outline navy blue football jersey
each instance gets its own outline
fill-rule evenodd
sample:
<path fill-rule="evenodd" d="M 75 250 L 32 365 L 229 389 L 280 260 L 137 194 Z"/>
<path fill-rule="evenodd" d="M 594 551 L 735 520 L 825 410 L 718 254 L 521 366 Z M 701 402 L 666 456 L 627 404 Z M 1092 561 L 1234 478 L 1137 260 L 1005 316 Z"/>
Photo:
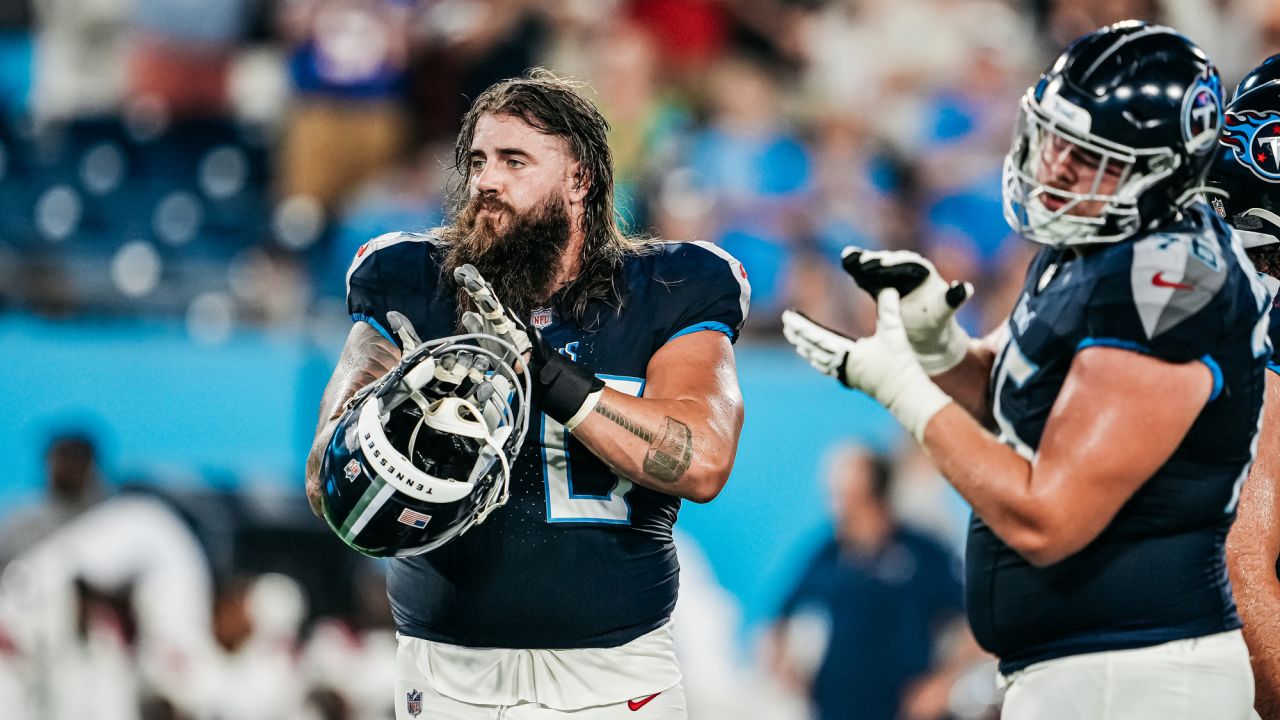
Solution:
<path fill-rule="evenodd" d="M 1033 259 L 1021 296 L 1008 322 L 1009 340 L 997 356 L 991 381 L 992 406 L 1002 440 L 1030 460 L 1076 353 L 1091 346 L 1120 347 L 1174 362 L 1203 362 L 1213 372 L 1212 396 L 1171 458 L 1133 495 L 1099 537 L 1075 555 L 1047 568 L 1036 568 L 1001 541 L 979 517 L 972 518 L 966 554 L 966 604 L 972 629 L 981 645 L 1001 658 L 1001 672 L 1011 672 L 1032 663 L 1074 654 L 1145 646 L 1240 628 L 1225 568 L 1224 543 L 1254 451 L 1263 395 L 1263 376 L 1271 351 L 1267 336 L 1269 298 L 1237 240 L 1208 206 L 1194 206 L 1177 225 L 1077 256 L 1069 249 L 1045 248 Z"/>
<path fill-rule="evenodd" d="M 398 631 L 408 636 L 472 647 L 561 649 L 618 646 L 666 624 L 675 605 L 679 570 L 671 532 L 681 500 L 620 478 L 564 428 L 533 405 L 529 436 L 513 466 L 508 504 L 455 541 L 424 555 L 389 561 L 388 590 Z M 735 340 L 747 313 L 750 293 L 744 268 L 722 249 L 703 243 L 659 243 L 649 252 L 629 257 L 620 272 L 625 292 L 621 311 L 602 302 L 592 304 L 580 324 L 545 308 L 524 319 L 541 329 L 545 340 L 569 359 L 590 369 L 615 391 L 643 396 L 648 362 L 663 345 L 681 335 L 701 331 L 720 332 Z M 441 278 L 442 249 L 430 236 L 396 233 L 379 237 L 360 249 L 348 275 L 348 308 L 354 319 L 368 322 L 389 338 L 386 312 L 393 309 L 407 315 L 423 339 L 455 335 L 459 320 L 454 283 Z"/>

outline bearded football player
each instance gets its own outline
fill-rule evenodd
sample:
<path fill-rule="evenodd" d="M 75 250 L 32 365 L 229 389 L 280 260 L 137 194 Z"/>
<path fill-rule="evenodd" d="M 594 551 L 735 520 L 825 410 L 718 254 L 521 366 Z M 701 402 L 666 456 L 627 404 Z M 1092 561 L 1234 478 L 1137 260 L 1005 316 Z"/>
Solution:
<path fill-rule="evenodd" d="M 671 532 L 682 498 L 707 503 L 722 490 L 733 464 L 743 416 L 732 348 L 748 309 L 749 287 L 739 262 L 710 244 L 639 240 L 618 233 L 613 206 L 613 170 L 604 118 L 572 85 L 542 70 L 489 87 L 465 115 L 455 152 L 458 176 L 451 224 L 425 234 L 391 233 L 360 248 L 347 276 L 349 310 L 355 322 L 322 402 L 321 420 L 308 466 L 307 492 L 317 513 L 332 515 L 329 499 L 344 480 L 325 459 L 347 443 L 335 429 L 356 392 L 395 371 L 410 347 L 465 331 L 516 368 L 531 384 L 529 436 L 510 463 L 508 498 L 495 491 L 486 516 L 427 552 L 390 559 L 388 587 L 399 637 L 396 717 L 467 718 L 681 718 L 687 715 L 669 622 L 676 600 L 678 565 Z M 388 519 L 430 528 L 437 521 L 427 504 Z M 457 351 L 433 359 L 433 379 L 458 368 Z M 460 401 L 463 416 L 487 411 Z M 515 380 L 501 387 L 510 396 L 519 395 Z M 434 382 L 420 378 L 408 390 Z"/>

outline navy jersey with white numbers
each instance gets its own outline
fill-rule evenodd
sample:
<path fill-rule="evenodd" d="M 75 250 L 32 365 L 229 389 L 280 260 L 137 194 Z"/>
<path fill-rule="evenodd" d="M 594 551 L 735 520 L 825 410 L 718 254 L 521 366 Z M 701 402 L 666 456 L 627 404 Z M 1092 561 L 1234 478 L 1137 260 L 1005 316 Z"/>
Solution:
<path fill-rule="evenodd" d="M 1035 568 L 999 539 L 978 517 L 972 518 L 966 554 L 967 612 L 977 640 L 1001 659 L 1001 672 L 1011 672 L 1035 662 L 1075 654 L 1146 646 L 1240 628 L 1225 569 L 1224 542 L 1256 444 L 1265 369 L 1271 350 L 1267 336 L 1269 299 L 1240 246 L 1223 223 L 1207 207 L 1195 206 L 1177 224 L 1123 243 L 1104 246 L 1077 257 L 1068 249 L 1045 248 L 1032 262 L 1023 291 L 1008 323 L 1009 339 L 996 358 L 991 387 L 993 408 L 1002 439 L 1026 458 L 1033 457 L 1075 354 L 1092 346 L 1123 348 L 1173 362 L 1202 362 L 1213 372 L 1212 396 L 1170 459 L 1128 500 L 1098 538 L 1076 554 L 1047 568 Z M 1161 396 L 1148 398 L 1152 412 L 1160 412 Z"/>
<path fill-rule="evenodd" d="M 678 566 L 671 530 L 681 501 L 618 477 L 566 430 L 533 405 L 529 436 L 512 469 L 509 503 L 455 541 L 422 556 L 391 560 L 387 586 L 399 633 L 418 638 L 472 647 L 560 649 L 619 646 L 667 623 L 676 601 Z M 621 271 L 625 292 L 623 311 L 595 302 L 580 324 L 547 310 L 533 313 L 546 341 L 573 361 L 587 367 L 616 391 L 637 396 L 644 394 L 646 370 L 651 357 L 669 341 L 686 333 L 712 330 L 735 340 L 748 310 L 749 288 L 743 267 L 720 248 L 700 243 L 658 243 L 650 253 L 628 257 Z M 441 247 L 429 236 L 395 233 L 379 237 L 360 249 L 348 275 L 348 308 L 355 320 L 369 322 L 387 336 L 386 312 L 394 309 L 408 316 L 423 339 L 456 334 L 458 316 L 455 285 L 440 278 Z"/>

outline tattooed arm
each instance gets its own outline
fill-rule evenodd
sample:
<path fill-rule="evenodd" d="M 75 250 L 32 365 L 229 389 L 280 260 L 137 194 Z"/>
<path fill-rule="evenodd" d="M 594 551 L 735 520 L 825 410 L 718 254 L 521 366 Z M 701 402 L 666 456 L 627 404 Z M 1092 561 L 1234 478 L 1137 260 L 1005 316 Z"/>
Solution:
<path fill-rule="evenodd" d="M 621 475 L 654 490 L 699 502 L 708 502 L 721 491 L 732 468 L 743 421 L 743 409 L 732 350 L 728 338 L 714 331 L 702 331 L 680 337 L 661 348 L 648 364 L 644 396 L 636 398 L 606 388 L 590 416 L 575 428 L 572 434 Z"/>
<path fill-rule="evenodd" d="M 397 364 L 401 354 L 398 348 L 380 334 L 367 322 L 356 322 L 350 331 L 337 366 L 323 394 L 317 431 L 306 464 L 306 493 L 312 509 L 317 516 L 321 515 L 320 468 L 325 449 L 348 400 L 359 390 L 380 377 Z"/>

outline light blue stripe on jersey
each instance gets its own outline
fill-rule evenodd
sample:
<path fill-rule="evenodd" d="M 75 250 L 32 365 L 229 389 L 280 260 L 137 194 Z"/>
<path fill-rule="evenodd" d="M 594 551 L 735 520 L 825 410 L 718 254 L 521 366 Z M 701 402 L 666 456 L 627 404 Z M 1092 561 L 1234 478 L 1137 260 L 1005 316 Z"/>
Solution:
<path fill-rule="evenodd" d="M 388 331 L 373 317 L 360 313 L 352 313 L 351 318 L 355 321 L 363 321 L 368 323 L 383 336 L 398 347 L 399 345 Z"/>
<path fill-rule="evenodd" d="M 1077 352 L 1089 347 L 1110 347 L 1137 352 L 1144 354 L 1150 354 L 1149 348 L 1139 343 L 1127 340 L 1111 338 L 1097 338 L 1089 337 L 1081 341 L 1077 346 Z M 1207 354 L 1198 359 L 1207 366 L 1211 373 L 1213 380 L 1213 384 L 1209 401 L 1215 400 L 1220 394 L 1224 385 L 1223 373 L 1218 363 L 1209 355 Z"/>
<path fill-rule="evenodd" d="M 692 325 L 685 328 L 672 335 L 667 342 L 669 342 L 681 336 L 704 330 L 711 330 L 720 332 L 728 336 L 731 341 L 734 337 L 734 333 L 732 329 L 724 323 L 713 321 L 708 321 Z"/>
<path fill-rule="evenodd" d="M 1089 337 L 1082 340 L 1077 346 L 1076 351 L 1078 352 L 1089 347 L 1099 346 L 1102 347 L 1110 347 L 1128 350 L 1145 354 L 1149 354 L 1149 348 L 1139 343 L 1127 340 L 1111 338 L 1097 338 Z"/>
<path fill-rule="evenodd" d="M 1280 364 L 1274 363 L 1267 363 L 1267 369 L 1280 375 Z"/>

